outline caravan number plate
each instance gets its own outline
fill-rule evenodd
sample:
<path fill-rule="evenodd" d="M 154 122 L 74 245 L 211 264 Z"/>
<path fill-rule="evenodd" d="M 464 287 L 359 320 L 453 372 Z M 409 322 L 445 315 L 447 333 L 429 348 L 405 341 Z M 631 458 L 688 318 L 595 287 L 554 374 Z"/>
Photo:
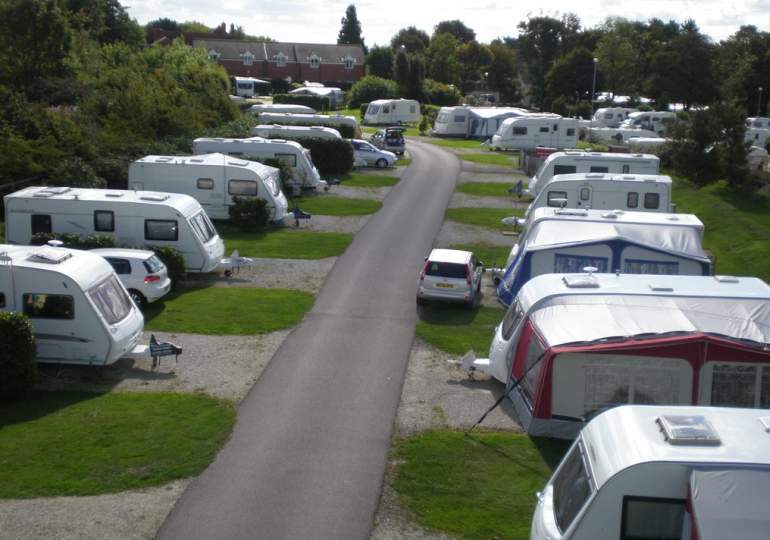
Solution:
<path fill-rule="evenodd" d="M 440 288 L 451 288 L 455 287 L 451 284 L 447 283 L 437 283 L 436 286 Z"/>

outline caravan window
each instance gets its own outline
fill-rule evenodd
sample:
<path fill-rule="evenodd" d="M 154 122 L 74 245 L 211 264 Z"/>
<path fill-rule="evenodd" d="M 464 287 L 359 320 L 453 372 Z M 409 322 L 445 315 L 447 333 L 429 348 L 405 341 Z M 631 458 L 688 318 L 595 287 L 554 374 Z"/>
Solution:
<path fill-rule="evenodd" d="M 679 275 L 679 262 L 625 259 L 623 273 L 638 274 L 674 275 Z"/>
<path fill-rule="evenodd" d="M 604 119 L 613 119 L 613 113 L 605 113 L 604 115 Z"/>
<path fill-rule="evenodd" d="M 686 503 L 684 499 L 675 499 L 632 496 L 624 496 L 621 520 L 621 540 L 643 540 L 647 539 L 664 540 L 680 540 L 682 536 L 682 528 L 685 517 Z"/>
<path fill-rule="evenodd" d="M 549 132 L 549 128 L 547 126 L 543 126 L 539 128 L 539 132 L 542 133 L 547 133 Z"/>
<path fill-rule="evenodd" d="M 31 217 L 31 230 L 32 234 L 45 233 L 49 233 L 52 231 L 51 222 L 51 215 L 46 215 L 32 214 Z"/>
<path fill-rule="evenodd" d="M 117 277 L 113 275 L 98 285 L 88 291 L 88 295 L 106 322 L 111 325 L 115 324 L 123 320 L 130 313 L 132 305 L 131 301 L 119 281 Z"/>
<path fill-rule="evenodd" d="M 206 243 L 217 235 L 216 230 L 206 214 L 205 211 L 201 210 L 189 220 L 192 227 L 196 234 L 203 243 Z"/>
<path fill-rule="evenodd" d="M 178 241 L 178 224 L 176 220 L 145 220 L 145 240 L 164 241 Z"/>
<path fill-rule="evenodd" d="M 439 113 L 437 121 L 440 123 L 448 123 L 451 116 L 449 113 Z"/>
<path fill-rule="evenodd" d="M 514 126 L 512 132 L 513 135 L 527 135 L 527 127 L 522 127 Z"/>
<path fill-rule="evenodd" d="M 622 172 L 623 174 L 627 174 L 630 173 L 630 165 L 626 164 L 622 165 Z"/>
<path fill-rule="evenodd" d="M 94 211 L 94 230 L 100 232 L 115 232 L 114 212 L 110 211 Z"/>
<path fill-rule="evenodd" d="M 5 295 L 4 293 L 0 293 L 0 308 L 5 308 L 6 303 L 5 302 Z"/>
<path fill-rule="evenodd" d="M 564 205 L 566 200 L 568 200 L 567 193 L 563 191 L 549 191 L 547 195 L 547 206 L 552 207 L 560 208 Z"/>
<path fill-rule="evenodd" d="M 660 195 L 657 193 L 645 193 L 644 198 L 644 209 L 658 209 L 660 205 Z"/>
<path fill-rule="evenodd" d="M 250 180 L 230 180 L 228 183 L 228 193 L 231 195 L 250 196 L 254 196 L 258 194 L 257 182 Z"/>
<path fill-rule="evenodd" d="M 390 112 L 390 109 L 388 105 L 384 105 L 383 108 L 382 112 L 385 114 Z"/>
<path fill-rule="evenodd" d="M 410 106 L 410 113 L 416 113 L 416 105 L 412 104 Z"/>
<path fill-rule="evenodd" d="M 581 201 L 589 201 L 590 197 L 591 191 L 589 187 L 584 187 L 580 189 L 579 197 Z"/>
<path fill-rule="evenodd" d="M 571 174 L 576 173 L 576 166 L 572 165 L 554 165 L 554 175 L 567 174 Z"/>
<path fill-rule="evenodd" d="M 39 293 L 23 293 L 24 314 L 31 318 L 54 319 L 59 319 L 70 320 L 74 319 L 74 300 L 72 296 L 68 295 L 49 294 Z"/>
<path fill-rule="evenodd" d="M 377 114 L 379 110 L 379 105 L 374 104 L 370 104 L 368 107 L 366 114 Z"/>
<path fill-rule="evenodd" d="M 524 313 L 520 306 L 517 298 L 514 303 L 509 308 L 503 320 L 501 332 L 504 339 L 507 341 L 511 338 L 515 329 L 524 316 Z"/>
<path fill-rule="evenodd" d="M 608 270 L 608 259 L 603 257 L 597 257 L 562 254 L 555 254 L 554 259 L 554 273 L 582 273 L 586 267 L 595 267 L 599 273 L 606 273 Z"/>
<path fill-rule="evenodd" d="M 608 173 L 610 169 L 606 166 L 591 166 L 589 170 L 589 172 L 594 173 Z"/>
<path fill-rule="evenodd" d="M 538 363 L 545 352 L 545 350 L 541 345 L 537 336 L 533 332 L 530 336 L 526 356 L 524 370 L 522 374 L 523 378 L 521 382 L 521 387 L 529 402 L 531 403 L 534 395 L 534 391 L 542 363 Z"/>
<path fill-rule="evenodd" d="M 766 364 L 760 365 L 753 364 L 721 363 L 708 362 L 706 366 L 711 370 L 711 386 L 710 405 L 715 406 L 758 408 L 770 408 L 770 365 Z"/>
<path fill-rule="evenodd" d="M 566 131 L 566 135 L 571 137 L 575 135 L 575 129 L 573 128 L 568 128 Z"/>
<path fill-rule="evenodd" d="M 196 182 L 197 188 L 203 190 L 212 190 L 214 187 L 214 180 L 209 178 L 199 178 Z"/>
<path fill-rule="evenodd" d="M 466 117 L 463 115 L 455 115 L 454 118 L 454 122 L 457 123 L 465 123 Z"/>
<path fill-rule="evenodd" d="M 569 527 L 575 518 L 592 494 L 593 488 L 584 460 L 581 444 L 574 444 L 568 454 L 562 462 L 553 480 L 553 498 L 554 512 L 558 528 L 563 534 Z"/>
<path fill-rule="evenodd" d="M 638 207 L 639 197 L 639 193 L 637 192 L 629 192 L 627 195 L 627 208 L 636 208 Z"/>
<path fill-rule="evenodd" d="M 292 167 L 296 167 L 297 163 L 297 158 L 295 154 L 276 153 L 274 157 L 278 160 Z"/>

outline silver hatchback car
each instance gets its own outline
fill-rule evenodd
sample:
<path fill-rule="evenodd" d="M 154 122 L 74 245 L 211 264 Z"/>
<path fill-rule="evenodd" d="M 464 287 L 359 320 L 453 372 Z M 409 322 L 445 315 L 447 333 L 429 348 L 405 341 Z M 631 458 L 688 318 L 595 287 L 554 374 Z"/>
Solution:
<path fill-rule="evenodd" d="M 470 307 L 474 305 L 480 292 L 483 269 L 482 264 L 472 252 L 466 251 L 446 249 L 433 249 L 426 260 L 418 281 L 417 294 L 416 300 L 418 305 L 422 305 L 429 300 L 434 300 L 465 303 Z"/>

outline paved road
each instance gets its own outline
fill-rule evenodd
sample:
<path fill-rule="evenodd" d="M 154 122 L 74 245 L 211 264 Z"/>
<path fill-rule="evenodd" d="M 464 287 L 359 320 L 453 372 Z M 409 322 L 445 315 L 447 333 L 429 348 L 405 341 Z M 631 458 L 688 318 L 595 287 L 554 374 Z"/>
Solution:
<path fill-rule="evenodd" d="M 385 200 L 382 209 L 372 217 L 331 271 L 312 310 L 285 341 L 241 405 L 233 436 L 212 464 L 188 489 L 174 508 L 158 534 L 160 539 L 368 539 L 379 500 L 393 427 L 414 334 L 416 278 L 441 224 L 459 173 L 459 163 L 453 155 L 434 146 L 409 142 L 413 162 Z"/>

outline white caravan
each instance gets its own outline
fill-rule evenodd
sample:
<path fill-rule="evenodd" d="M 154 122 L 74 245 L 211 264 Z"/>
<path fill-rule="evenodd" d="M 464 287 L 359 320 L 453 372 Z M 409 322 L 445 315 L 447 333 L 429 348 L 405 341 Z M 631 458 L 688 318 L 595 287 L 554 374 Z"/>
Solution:
<path fill-rule="evenodd" d="M 770 410 L 740 408 L 637 406 L 628 405 L 609 410 L 595 417 L 581 432 L 542 491 L 538 495 L 532 523 L 530 540 L 664 539 L 687 540 L 765 540 L 770 530 L 770 432 Z"/>
<path fill-rule="evenodd" d="M 513 117 L 526 116 L 530 114 L 526 109 L 511 107 L 479 107 L 458 106 L 454 107 L 442 107 L 438 113 L 431 134 L 436 136 L 486 139 L 495 134 L 504 120 Z"/>
<path fill-rule="evenodd" d="M 630 113 L 628 119 L 622 122 L 619 127 L 624 128 L 639 128 L 652 131 L 662 137 L 666 135 L 669 126 L 676 121 L 676 113 L 669 111 L 661 111 L 641 112 Z"/>
<path fill-rule="evenodd" d="M 419 101 L 407 99 L 383 99 L 370 102 L 365 113 L 363 123 L 375 125 L 388 125 L 419 122 L 421 117 Z"/>
<path fill-rule="evenodd" d="M 636 152 L 643 152 L 657 150 L 664 146 L 670 139 L 659 137 L 631 137 L 626 141 L 631 151 Z"/>
<path fill-rule="evenodd" d="M 281 189 L 281 182 L 278 169 L 257 162 L 238 159 L 218 153 L 195 156 L 147 156 L 135 161 L 129 166 L 128 177 L 129 188 L 133 190 L 145 190 L 174 193 L 181 193 L 191 196 L 199 202 L 211 219 L 229 220 L 229 207 L 233 205 L 233 197 L 256 197 L 265 200 L 272 222 L 281 222 L 286 214 L 288 204 L 285 196 Z"/>
<path fill-rule="evenodd" d="M 342 108 L 344 104 L 344 93 L 339 87 L 311 86 L 307 86 L 292 90 L 288 93 L 296 95 L 307 95 L 323 97 L 327 97 L 329 100 L 330 108 L 335 109 Z"/>
<path fill-rule="evenodd" d="M 542 163 L 533 177 L 529 180 L 528 192 L 536 197 L 548 181 L 554 176 L 562 174 L 587 173 L 632 174 L 658 174 L 660 161 L 657 156 L 645 154 L 604 153 L 598 152 L 568 151 L 551 153 Z"/>
<path fill-rule="evenodd" d="M 186 272 L 210 272 L 223 265 L 224 243 L 198 201 L 188 195 L 147 191 L 141 191 L 33 186 L 4 196 L 7 243 L 28 245 L 36 233 L 71 233 L 80 235 L 101 234 L 113 236 L 117 245 L 128 247 L 153 246 L 168 246 L 178 249 L 184 257 Z"/>
<path fill-rule="evenodd" d="M 751 143 L 752 145 L 765 147 L 770 139 L 770 129 L 765 128 L 750 127 L 746 129 L 745 136 L 745 142 Z"/>
<path fill-rule="evenodd" d="M 280 113 L 303 114 L 315 114 L 316 110 L 308 106 L 296 104 L 256 104 L 249 107 L 249 112 L 257 114 L 264 113 Z"/>
<path fill-rule="evenodd" d="M 318 171 L 314 165 L 309 151 L 301 146 L 298 142 L 279 139 L 267 139 L 259 137 L 254 137 L 245 139 L 229 138 L 198 138 L 193 141 L 193 153 L 197 155 L 213 153 L 220 153 L 238 157 L 260 161 L 267 159 L 276 159 L 291 167 L 292 176 L 288 184 L 294 187 L 315 188 L 323 182 Z"/>
<path fill-rule="evenodd" d="M 94 365 L 107 365 L 134 351 L 142 334 L 144 319 L 138 308 L 132 301 L 108 262 L 99 255 L 85 251 L 46 246 L 0 245 L 0 311 L 22 312 L 29 318 L 35 336 L 37 361 Z"/>
<path fill-rule="evenodd" d="M 271 84 L 267 81 L 250 77 L 242 77 L 236 76 L 232 78 L 232 83 L 234 91 L 234 95 L 244 97 L 252 97 L 259 94 L 258 88 L 261 87 L 265 88 Z"/>
<path fill-rule="evenodd" d="M 750 117 L 746 119 L 746 124 L 747 128 L 751 128 L 770 129 L 770 118 L 766 117 Z"/>
<path fill-rule="evenodd" d="M 601 108 L 597 109 L 593 116 L 592 123 L 597 126 L 609 127 L 613 128 L 619 126 L 622 122 L 626 120 L 631 113 L 638 112 L 638 109 L 625 107 L 610 107 L 608 108 Z"/>
<path fill-rule="evenodd" d="M 651 212 L 673 212 L 674 208 L 671 197 L 672 181 L 668 175 L 638 174 L 575 173 L 577 174 L 561 174 L 553 177 L 543 185 L 541 190 L 525 211 L 525 218 L 541 207 L 588 209 L 623 210 Z"/>
<path fill-rule="evenodd" d="M 360 132 L 357 121 L 354 116 L 334 115 L 309 114 L 271 113 L 261 113 L 258 118 L 260 123 L 269 124 L 292 125 L 324 126 L 338 129 L 345 126 L 352 130 L 356 137 Z"/>
<path fill-rule="evenodd" d="M 274 138 L 290 140 L 295 139 L 308 139 L 317 138 L 330 140 L 333 139 L 341 140 L 342 138 L 338 130 L 330 127 L 318 126 L 288 126 L 275 124 L 271 125 L 264 125 L 260 124 L 251 129 L 251 133 L 255 136 L 269 139 Z"/>
<path fill-rule="evenodd" d="M 538 146 L 563 149 L 564 148 L 573 148 L 577 145 L 578 137 L 578 123 L 577 119 L 531 115 L 533 116 L 516 117 L 505 119 L 493 136 L 488 146 L 496 150 L 532 150 Z"/>
<path fill-rule="evenodd" d="M 620 144 L 628 141 L 633 138 L 654 138 L 658 137 L 658 133 L 646 129 L 626 127 L 590 127 L 585 130 L 586 135 L 590 141 L 594 141 L 607 144 Z"/>

